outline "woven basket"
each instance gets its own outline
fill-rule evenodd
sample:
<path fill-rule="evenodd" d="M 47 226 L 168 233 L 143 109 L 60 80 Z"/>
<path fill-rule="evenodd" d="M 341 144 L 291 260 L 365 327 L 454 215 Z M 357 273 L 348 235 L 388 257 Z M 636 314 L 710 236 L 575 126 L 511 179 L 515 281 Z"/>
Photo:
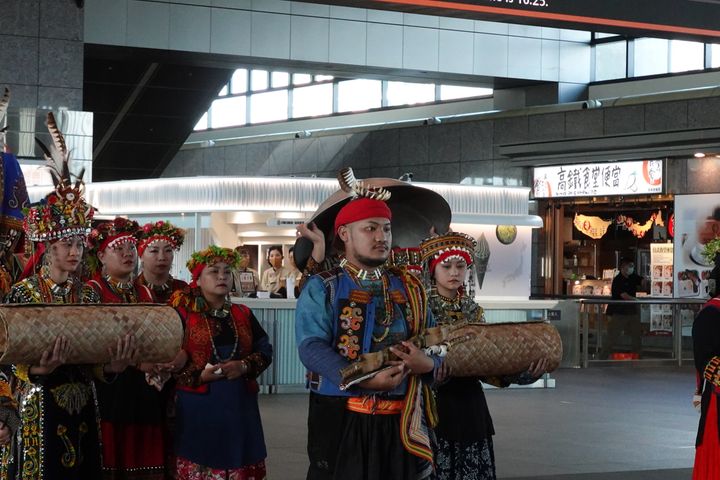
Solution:
<path fill-rule="evenodd" d="M 531 363 L 544 358 L 548 359 L 547 372 L 552 371 L 558 367 L 562 358 L 562 345 L 560 336 L 555 327 L 546 322 L 525 322 L 521 323 L 493 323 L 478 325 L 467 325 L 451 331 L 448 337 L 449 348 L 445 361 L 449 366 L 453 376 L 480 376 L 513 375 L 526 371 Z"/>
<path fill-rule="evenodd" d="M 160 305 L 133 305 L 115 304 L 71 305 L 23 304 L 0 306 L 0 364 L 38 364 L 43 352 L 53 346 L 57 337 L 62 335 L 69 339 L 72 351 L 67 364 L 87 364 L 104 363 L 110 360 L 108 348 L 116 349 L 118 338 L 129 333 L 134 334 L 138 362 L 164 362 L 172 360 L 182 345 L 183 329 L 179 314 L 171 307 Z"/>

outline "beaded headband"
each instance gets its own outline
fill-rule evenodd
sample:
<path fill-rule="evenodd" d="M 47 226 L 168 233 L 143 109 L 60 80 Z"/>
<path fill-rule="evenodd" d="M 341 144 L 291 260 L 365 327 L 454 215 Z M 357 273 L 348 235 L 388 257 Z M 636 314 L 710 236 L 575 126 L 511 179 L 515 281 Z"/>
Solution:
<path fill-rule="evenodd" d="M 453 259 L 460 258 L 466 261 L 469 267 L 473 262 L 473 253 L 477 244 L 473 238 L 466 234 L 459 232 L 450 232 L 446 234 L 432 237 L 425 240 L 420 244 L 420 248 L 423 262 L 427 262 L 430 272 L 434 271 L 435 266 L 439 263 Z"/>

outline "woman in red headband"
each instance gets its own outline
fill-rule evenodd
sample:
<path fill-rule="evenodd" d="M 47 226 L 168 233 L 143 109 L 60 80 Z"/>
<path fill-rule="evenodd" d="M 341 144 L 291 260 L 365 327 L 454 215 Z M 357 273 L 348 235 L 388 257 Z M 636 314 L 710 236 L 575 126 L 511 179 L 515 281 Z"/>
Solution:
<path fill-rule="evenodd" d="M 167 303 L 172 293 L 185 287 L 187 283 L 181 280 L 173 278 L 170 272 L 173 264 L 174 252 L 178 251 L 184 242 L 185 231 L 165 221 L 159 221 L 152 223 L 148 223 L 139 229 L 136 235 L 138 242 L 137 250 L 142 263 L 142 271 L 136 279 L 136 284 L 145 286 L 149 288 L 156 303 Z"/>
<path fill-rule="evenodd" d="M 480 379 L 471 377 L 452 377 L 444 363 L 437 378 L 436 395 L 439 423 L 435 429 L 437 444 L 435 455 L 437 480 L 494 480 L 496 476 L 492 437 L 494 429 Z M 434 236 L 422 242 L 420 246 L 421 252 L 432 286 L 429 298 L 429 305 L 438 324 L 451 325 L 460 322 L 485 323 L 483 310 L 466 291 L 464 286 L 467 273 L 473 263 L 476 241 L 465 233 L 450 232 L 444 235 Z M 547 361 L 542 360 L 529 367 L 527 372 L 517 376 L 481 380 L 502 387 L 514 383 L 532 383 L 544 373 Z"/>
<path fill-rule="evenodd" d="M 165 480 L 165 404 L 161 393 L 146 381 L 146 373 L 152 373 L 153 365 L 138 364 L 121 373 L 112 383 L 98 384 L 97 388 L 99 401 L 103 452 L 103 477 L 109 479 L 122 479 Z M 94 276 L 88 283 L 99 295 L 102 303 L 154 303 L 152 295 L 148 287 L 135 285 L 132 277 L 137 265 L 136 234 L 139 227 L 137 222 L 119 217 L 112 221 L 101 224 L 91 232 L 90 239 Z"/>
<path fill-rule="evenodd" d="M 232 285 L 232 271 L 239 263 L 238 253 L 231 249 L 212 246 L 193 254 L 187 265 L 193 280 L 188 288 L 175 292 L 170 303 L 178 310 L 186 326 L 184 348 L 190 360 L 177 376 L 177 470 L 179 480 L 246 479 L 264 480 L 266 475 L 265 463 L 266 451 L 257 398 L 259 388 L 256 379 L 272 362 L 272 349 L 267 335 L 249 308 L 243 305 L 231 303 L 228 296 Z"/>

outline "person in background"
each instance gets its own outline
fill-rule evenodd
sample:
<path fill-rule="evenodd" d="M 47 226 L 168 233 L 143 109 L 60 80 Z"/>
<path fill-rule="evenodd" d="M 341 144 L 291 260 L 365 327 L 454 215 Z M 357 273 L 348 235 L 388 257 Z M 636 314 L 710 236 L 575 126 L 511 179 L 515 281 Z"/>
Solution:
<path fill-rule="evenodd" d="M 285 295 L 286 282 L 288 274 L 288 269 L 282 265 L 284 256 L 283 255 L 281 246 L 277 245 L 269 248 L 267 256 L 267 261 L 270 268 L 266 269 L 263 273 L 261 283 L 261 289 L 270 292 L 271 296 L 284 297 Z"/>
<path fill-rule="evenodd" d="M 633 305 L 609 304 L 606 312 L 608 316 L 608 326 L 607 345 L 605 346 L 606 354 L 610 354 L 613 349 L 617 349 L 622 334 L 630 336 L 630 353 L 639 353 L 641 349 L 641 327 L 638 307 Z M 619 268 L 619 272 L 612 281 L 611 291 L 613 300 L 625 300 L 632 301 L 636 300 L 637 291 L 643 280 L 635 271 L 634 262 L 628 258 L 621 258 Z"/>
<path fill-rule="evenodd" d="M 175 252 L 179 250 L 184 241 L 185 231 L 172 225 L 170 222 L 158 221 L 154 223 L 148 223 L 139 229 L 136 236 L 138 240 L 137 250 L 142 263 L 142 270 L 135 281 L 138 286 L 144 286 L 149 289 L 156 303 L 167 303 L 173 292 L 185 287 L 187 283 L 181 280 L 173 278 L 170 272 L 172 267 Z"/>
<path fill-rule="evenodd" d="M 256 379 L 272 362 L 272 348 L 268 336 L 248 307 L 231 303 L 228 296 L 232 280 L 232 270 L 238 266 L 239 257 L 234 250 L 212 246 L 193 254 L 187 265 L 193 277 L 189 289 L 176 292 L 171 300 L 186 325 L 186 333 L 183 347 L 190 359 L 178 374 L 176 451 L 178 476 L 179 480 L 264 480 L 266 476 L 266 450 L 258 403 L 258 385 Z"/>
<path fill-rule="evenodd" d="M 287 283 L 292 283 L 294 292 L 294 297 L 297 297 L 299 294 L 301 280 L 303 276 L 303 272 L 300 271 L 295 263 L 294 258 L 294 245 L 289 248 L 288 262 L 288 266 L 286 267 L 288 270 L 288 278 L 293 279 Z"/>
<path fill-rule="evenodd" d="M 239 246 L 234 249 L 238 256 L 238 267 L 233 270 L 233 286 L 232 295 L 236 297 L 247 298 L 254 298 L 260 285 L 259 275 L 257 271 L 249 267 L 250 259 L 250 252 L 248 248 L 243 246 Z"/>

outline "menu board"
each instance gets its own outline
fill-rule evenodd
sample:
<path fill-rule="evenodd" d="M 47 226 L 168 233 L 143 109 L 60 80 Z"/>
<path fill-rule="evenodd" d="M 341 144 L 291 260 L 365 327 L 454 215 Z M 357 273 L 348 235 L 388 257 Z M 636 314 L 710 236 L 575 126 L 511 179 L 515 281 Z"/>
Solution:
<path fill-rule="evenodd" d="M 650 247 L 650 295 L 654 297 L 673 297 L 673 265 L 674 247 L 672 243 L 652 243 Z"/>

